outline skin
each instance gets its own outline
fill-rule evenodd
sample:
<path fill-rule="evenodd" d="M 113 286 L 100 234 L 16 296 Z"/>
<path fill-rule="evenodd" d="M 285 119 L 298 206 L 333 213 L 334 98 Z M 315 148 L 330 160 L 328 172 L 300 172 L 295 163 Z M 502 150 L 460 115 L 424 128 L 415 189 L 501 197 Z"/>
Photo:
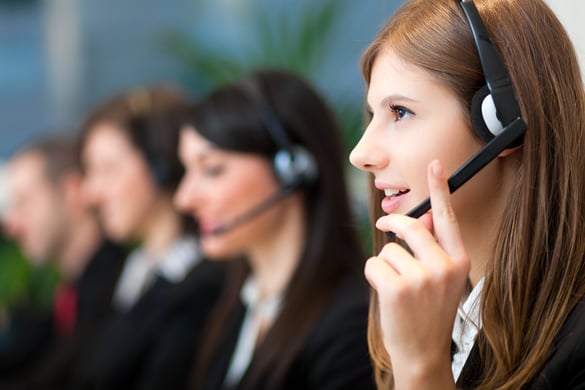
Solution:
<path fill-rule="evenodd" d="M 300 194 L 292 194 L 260 214 L 220 234 L 213 234 L 214 230 L 222 226 L 227 226 L 233 221 L 256 207 L 279 190 L 270 162 L 262 156 L 232 152 L 220 149 L 204 138 L 195 129 L 187 128 L 181 132 L 179 147 L 179 155 L 186 171 L 175 197 L 175 202 L 178 208 L 193 215 L 199 224 L 201 246 L 206 255 L 211 258 L 230 258 L 240 255 L 245 255 L 258 279 L 264 295 L 276 294 L 285 286 L 297 263 L 303 243 L 304 223 Z"/>
<path fill-rule="evenodd" d="M 516 161 L 511 150 L 504 152 L 451 197 L 447 182 L 447 177 L 480 148 L 481 144 L 471 131 L 463 108 L 453 92 L 431 74 L 405 62 L 390 50 L 380 51 L 373 65 L 367 99 L 373 118 L 349 158 L 354 166 L 374 174 L 376 187 L 380 190 L 400 190 L 408 193 L 392 200 L 387 197 L 381 205 L 387 214 L 376 222 L 377 229 L 385 232 L 392 231 L 408 245 L 412 253 L 397 243 L 386 244 L 380 253 L 367 261 L 364 274 L 378 294 L 384 346 L 390 355 L 397 389 L 455 389 L 449 353 L 452 328 L 457 308 L 468 286 L 476 284 L 483 274 L 493 246 L 502 209 L 512 186 Z M 432 211 L 417 220 L 404 215 L 428 195 L 431 199 Z"/>
<path fill-rule="evenodd" d="M 29 151 L 14 157 L 9 164 L 7 179 L 8 189 L 12 202 L 5 215 L 4 222 L 7 234 L 15 239 L 29 260 L 38 266 L 48 261 L 55 261 L 65 279 L 74 280 L 82 272 L 90 256 L 101 241 L 101 234 L 96 220 L 91 211 L 82 189 L 81 173 L 75 168 L 63 173 L 57 181 L 53 182 L 47 177 L 44 157 L 40 153 Z"/>
<path fill-rule="evenodd" d="M 97 209 L 102 223 L 107 235 L 117 241 L 137 240 L 143 244 L 148 252 L 154 255 L 161 253 L 180 233 L 180 219 L 173 207 L 171 196 L 158 189 L 146 161 L 138 149 L 133 146 L 122 131 L 116 127 L 107 123 L 97 125 L 89 132 L 82 155 L 83 161 L 86 168 L 86 177 L 85 188 L 88 196 Z"/>
<path fill-rule="evenodd" d="M 40 154 L 33 152 L 27 152 L 10 161 L 7 172 L 7 188 L 11 203 L 5 215 L 4 222 L 7 234 L 16 239 L 26 256 L 34 263 L 39 265 L 46 262 L 55 255 L 64 239 L 65 231 L 65 201 L 58 185 L 50 182 L 45 174 L 45 163 L 43 158 Z"/>

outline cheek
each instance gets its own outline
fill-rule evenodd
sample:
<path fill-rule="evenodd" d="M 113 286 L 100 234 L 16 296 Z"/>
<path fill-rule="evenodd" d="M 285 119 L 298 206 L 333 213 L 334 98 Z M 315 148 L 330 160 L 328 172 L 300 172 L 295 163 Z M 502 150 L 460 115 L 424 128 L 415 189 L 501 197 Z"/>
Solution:
<path fill-rule="evenodd" d="M 106 224 L 115 236 L 122 238 L 133 233 L 137 226 L 150 212 L 156 199 L 157 191 L 148 174 L 145 173 L 121 174 L 114 177 L 104 195 L 104 204 L 105 208 L 103 216 Z"/>
<path fill-rule="evenodd" d="M 215 214 L 222 222 L 227 224 L 235 219 L 245 215 L 263 203 L 271 196 L 278 191 L 279 187 L 272 177 L 271 171 L 266 174 L 260 172 L 243 180 L 231 180 L 228 185 L 222 186 L 213 199 Z M 246 252 L 257 240 L 268 236 L 274 225 L 274 219 L 271 215 L 279 207 L 278 203 L 262 213 L 251 218 L 235 228 L 223 234 L 215 236 L 204 235 L 201 240 L 202 250 L 211 258 L 235 256 Z"/>
<path fill-rule="evenodd" d="M 156 190 L 155 186 L 149 172 L 145 168 L 139 167 L 129 167 L 122 170 L 113 177 L 110 187 L 108 197 L 112 203 L 125 207 L 133 207 L 144 203 L 151 200 Z"/>

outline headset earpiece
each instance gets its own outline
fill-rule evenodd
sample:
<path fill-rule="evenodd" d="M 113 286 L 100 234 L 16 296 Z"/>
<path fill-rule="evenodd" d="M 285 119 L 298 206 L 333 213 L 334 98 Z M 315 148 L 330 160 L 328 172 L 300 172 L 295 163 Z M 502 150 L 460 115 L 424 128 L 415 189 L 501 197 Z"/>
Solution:
<path fill-rule="evenodd" d="M 249 81 L 245 81 L 241 83 L 242 88 L 260 114 L 264 126 L 278 149 L 273 158 L 273 168 L 277 179 L 281 187 L 287 190 L 292 190 L 298 187 L 311 184 L 317 180 L 318 174 L 318 165 L 314 157 L 305 147 L 293 143 L 273 108 L 269 104 L 256 85 Z"/>
<path fill-rule="evenodd" d="M 471 117 L 473 128 L 481 139 L 486 143 L 490 141 L 496 136 L 501 133 L 504 127 L 497 116 L 497 111 L 494 102 L 487 85 L 485 85 L 475 93 L 472 99 L 471 106 Z"/>
<path fill-rule="evenodd" d="M 313 156 L 304 148 L 298 145 L 290 147 L 291 150 L 282 149 L 277 152 L 274 157 L 274 170 L 281 187 L 291 188 L 312 183 L 317 179 L 318 174 L 318 170 L 316 162 Z"/>

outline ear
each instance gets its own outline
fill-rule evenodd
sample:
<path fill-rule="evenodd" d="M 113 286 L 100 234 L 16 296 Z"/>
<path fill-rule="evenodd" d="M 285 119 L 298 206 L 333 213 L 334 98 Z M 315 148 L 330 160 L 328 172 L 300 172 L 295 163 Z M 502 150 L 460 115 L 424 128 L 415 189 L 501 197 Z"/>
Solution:
<path fill-rule="evenodd" d="M 508 148 L 502 151 L 498 156 L 498 158 L 502 158 L 507 157 L 513 154 L 522 148 L 522 144 L 519 145 L 514 147 Z"/>

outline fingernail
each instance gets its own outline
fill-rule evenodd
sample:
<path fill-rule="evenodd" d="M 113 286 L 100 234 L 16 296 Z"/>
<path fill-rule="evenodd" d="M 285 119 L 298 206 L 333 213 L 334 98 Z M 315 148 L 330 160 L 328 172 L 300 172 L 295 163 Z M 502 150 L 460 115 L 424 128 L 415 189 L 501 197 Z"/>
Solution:
<path fill-rule="evenodd" d="M 433 161 L 431 165 L 431 171 L 433 175 L 437 178 L 441 178 L 443 173 L 442 167 L 438 161 Z"/>

